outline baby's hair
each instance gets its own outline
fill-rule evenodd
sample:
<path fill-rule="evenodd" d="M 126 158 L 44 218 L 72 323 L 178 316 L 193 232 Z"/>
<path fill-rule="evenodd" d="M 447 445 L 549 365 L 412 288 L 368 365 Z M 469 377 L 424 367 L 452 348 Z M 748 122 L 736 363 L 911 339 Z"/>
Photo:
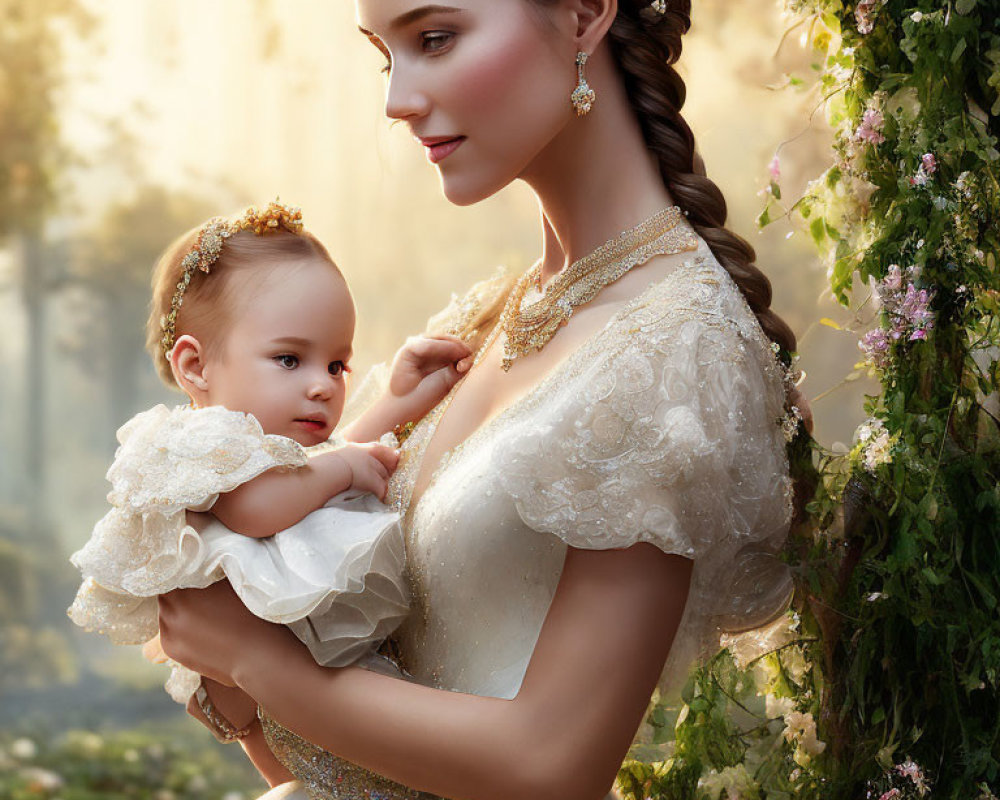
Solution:
<path fill-rule="evenodd" d="M 339 270 L 326 248 L 313 234 L 305 230 L 294 232 L 282 229 L 259 235 L 252 230 L 243 230 L 226 238 L 220 254 L 208 274 L 196 269 L 183 295 L 183 306 L 178 310 L 175 327 L 176 337 L 187 333 L 197 336 L 210 355 L 219 347 L 222 338 L 212 333 L 229 328 L 241 297 L 239 288 L 253 284 L 248 271 L 279 267 L 281 262 L 317 258 L 327 262 L 339 274 Z M 163 347 L 164 321 L 170 313 L 174 297 L 185 274 L 183 261 L 196 247 L 204 226 L 199 226 L 180 236 L 160 256 L 152 274 L 152 299 L 146 329 L 146 348 L 162 381 L 169 387 L 179 389 Z"/>

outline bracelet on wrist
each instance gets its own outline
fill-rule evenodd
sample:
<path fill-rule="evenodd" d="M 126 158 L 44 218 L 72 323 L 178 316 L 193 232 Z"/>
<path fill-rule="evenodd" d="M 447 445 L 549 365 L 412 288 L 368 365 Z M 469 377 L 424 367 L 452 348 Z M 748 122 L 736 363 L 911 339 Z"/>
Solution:
<path fill-rule="evenodd" d="M 236 728 L 214 705 L 209 696 L 203 679 L 195 693 L 196 702 L 210 725 L 210 729 L 217 740 L 223 743 L 230 743 L 247 737 L 253 726 L 258 722 L 256 714 L 244 728 Z"/>

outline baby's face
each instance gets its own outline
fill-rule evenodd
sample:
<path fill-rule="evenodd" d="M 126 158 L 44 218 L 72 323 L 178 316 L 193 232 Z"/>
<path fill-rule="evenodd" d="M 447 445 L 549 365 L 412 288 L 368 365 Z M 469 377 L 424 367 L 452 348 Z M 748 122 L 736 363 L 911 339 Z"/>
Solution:
<path fill-rule="evenodd" d="M 208 404 L 253 414 L 268 434 L 284 435 L 307 447 L 327 440 L 342 415 L 346 395 L 345 374 L 352 352 L 355 317 L 353 302 L 344 279 L 326 262 L 315 257 L 268 270 L 267 276 L 240 298 L 234 324 L 224 333 L 225 339 L 205 364 L 204 377 L 208 384 Z"/>

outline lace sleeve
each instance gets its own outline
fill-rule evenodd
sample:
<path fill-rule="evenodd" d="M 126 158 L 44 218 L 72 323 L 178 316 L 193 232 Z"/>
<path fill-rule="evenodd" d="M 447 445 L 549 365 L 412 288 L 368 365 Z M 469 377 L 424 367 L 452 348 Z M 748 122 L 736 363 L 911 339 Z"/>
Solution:
<path fill-rule="evenodd" d="M 290 438 L 264 434 L 259 423 L 250 415 L 215 406 L 202 409 L 179 407 L 172 409 L 159 405 L 134 417 L 117 431 L 120 445 L 107 476 L 113 487 L 107 499 L 115 506 L 145 513 L 153 511 L 164 514 L 184 509 L 207 511 L 219 496 L 273 468 L 295 468 L 306 464 L 305 450 Z"/>
<path fill-rule="evenodd" d="M 587 549 L 621 548 L 649 541 L 663 551 L 694 559 L 700 576 L 728 589 L 698 597 L 704 612 L 742 626 L 772 614 L 789 595 L 788 575 L 771 556 L 785 540 L 791 516 L 791 485 L 784 437 L 780 424 L 785 398 L 781 371 L 752 313 L 716 266 L 706 265 L 651 289 L 581 354 L 575 371 L 553 387 L 544 414 L 533 416 L 501 445 L 499 470 L 521 517 L 530 528 L 558 536 L 570 546 Z"/>

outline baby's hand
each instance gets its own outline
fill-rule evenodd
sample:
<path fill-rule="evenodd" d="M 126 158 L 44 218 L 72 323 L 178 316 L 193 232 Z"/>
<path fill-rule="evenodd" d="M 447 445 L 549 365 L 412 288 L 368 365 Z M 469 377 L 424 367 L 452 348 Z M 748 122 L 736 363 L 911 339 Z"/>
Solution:
<path fill-rule="evenodd" d="M 396 468 L 399 458 L 398 451 L 390 447 L 374 443 L 348 444 L 335 452 L 349 465 L 352 476 L 350 488 L 370 492 L 381 500 L 385 497 L 389 477 Z"/>
<path fill-rule="evenodd" d="M 403 414 L 407 421 L 420 419 L 440 402 L 471 367 L 473 355 L 469 346 L 457 336 L 443 335 L 410 337 L 396 355 L 391 368 L 389 391 L 391 396 L 405 407 Z"/>

